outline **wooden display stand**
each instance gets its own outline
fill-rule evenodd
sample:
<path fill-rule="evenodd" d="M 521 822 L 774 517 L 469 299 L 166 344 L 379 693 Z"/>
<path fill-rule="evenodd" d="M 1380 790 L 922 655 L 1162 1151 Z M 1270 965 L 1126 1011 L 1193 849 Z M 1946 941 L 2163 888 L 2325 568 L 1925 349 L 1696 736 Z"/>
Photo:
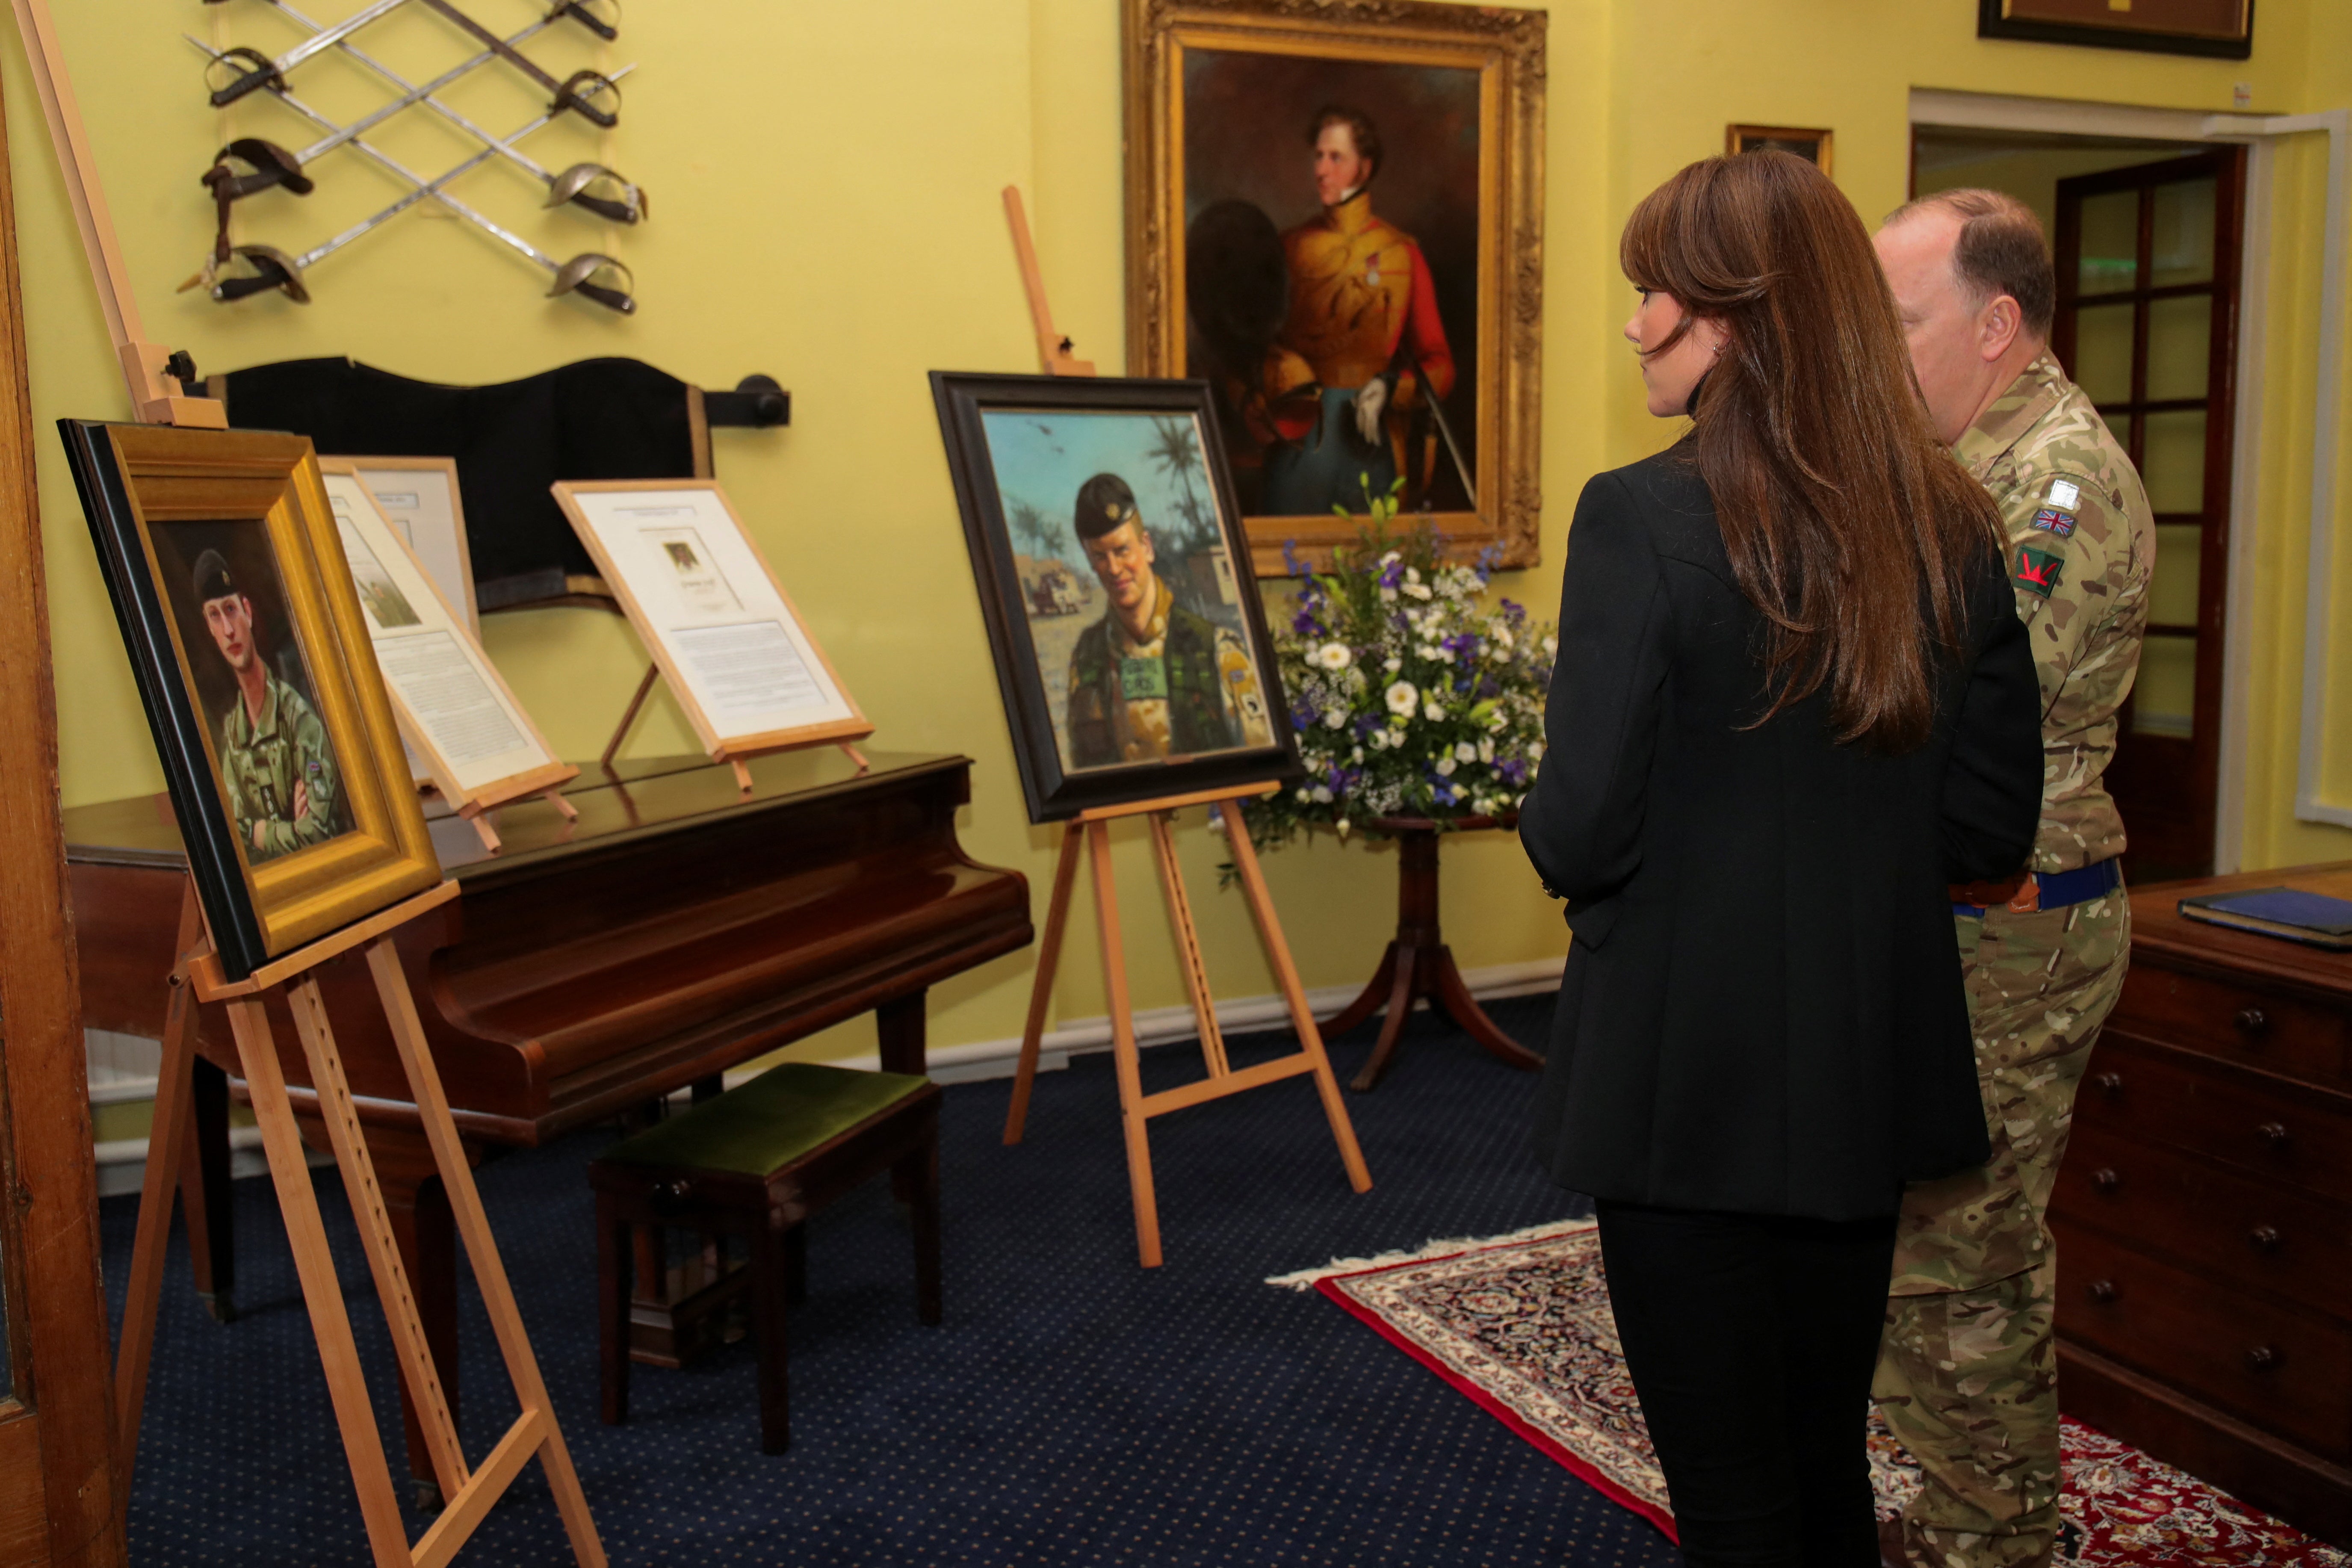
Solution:
<path fill-rule="evenodd" d="M 1091 866 L 1140 1264 L 1153 1268 L 1162 1262 L 1147 1125 L 1150 1118 L 1304 1074 L 1312 1074 L 1352 1189 L 1361 1194 L 1372 1184 L 1241 815 L 1241 802 L 1280 787 L 1269 782 L 1085 810 L 1068 823 L 1061 848 L 1004 1135 L 1006 1145 L 1021 1142 L 1083 838 Z M 1302 1046 L 1297 1054 L 1234 1071 L 1227 1060 L 1171 827 L 1177 808 L 1203 804 L 1221 816 L 1244 890 Z M 1205 1079 L 1148 1096 L 1142 1090 L 1107 824 L 1134 815 L 1147 817 L 1180 961 L 1209 1073 Z M 1093 364 L 1073 358 L 1071 341 L 1055 331 L 1019 190 L 1006 186 L 1003 200 L 1044 365 L 1053 374 L 1092 375 Z"/>
<path fill-rule="evenodd" d="M 223 978 L 207 939 L 192 882 L 184 900 L 123 1328 L 116 1370 L 120 1490 L 129 1496 L 174 1195 L 194 1124 L 191 1103 L 197 1002 L 226 1002 L 377 1568 L 447 1563 L 535 1455 L 541 1458 L 578 1564 L 600 1568 L 607 1562 L 524 1329 L 391 935 L 406 921 L 457 896 L 458 884 L 450 880 L 272 963 L 241 982 Z M 478 1469 L 467 1469 L 312 970 L 362 947 L 521 1412 Z M 398 1366 L 416 1408 L 446 1509 L 412 1549 L 407 1539 L 263 998 L 280 986 L 296 1024 L 324 1121 L 390 1328 Z"/>
<path fill-rule="evenodd" d="M 1083 837 L 1092 873 L 1140 1263 L 1151 1268 L 1162 1261 L 1147 1127 L 1150 1118 L 1304 1074 L 1312 1074 L 1352 1189 L 1361 1194 L 1372 1184 L 1239 810 L 1242 798 L 1265 795 L 1278 786 L 1267 784 L 1086 811 L 1069 823 L 1063 841 L 1004 1134 L 1007 1145 L 1021 1142 Z M 1198 803 L 1222 815 L 1236 869 L 1302 1046 L 1297 1053 L 1235 1071 L 1228 1063 L 1175 851 L 1171 826 L 1175 809 Z M 1141 814 L 1149 819 L 1158 868 L 1209 1076 L 1191 1084 L 1147 1096 L 1142 1090 L 1108 834 L 1108 821 Z"/>
<path fill-rule="evenodd" d="M 825 744 L 836 746 L 863 774 L 871 766 L 866 757 L 848 739 L 803 741 L 778 746 L 740 751 L 722 746 L 710 753 L 713 761 L 730 763 L 740 792 L 749 795 L 754 787 L 748 763 L 753 757 Z M 660 664 L 656 660 L 650 664 L 599 759 L 599 768 L 607 773 L 663 671 Z M 870 732 L 870 726 L 858 731 L 859 737 Z"/>

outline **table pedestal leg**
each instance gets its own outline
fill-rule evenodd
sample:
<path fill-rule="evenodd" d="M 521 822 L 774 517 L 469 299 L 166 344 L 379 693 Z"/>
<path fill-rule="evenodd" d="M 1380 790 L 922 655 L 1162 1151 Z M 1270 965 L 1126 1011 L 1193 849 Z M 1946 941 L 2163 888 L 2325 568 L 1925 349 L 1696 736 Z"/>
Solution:
<path fill-rule="evenodd" d="M 1415 1001 L 1427 996 L 1491 1054 L 1512 1067 L 1533 1070 L 1543 1059 L 1511 1039 L 1481 1009 L 1468 989 L 1442 935 L 1439 918 L 1439 834 L 1432 827 L 1391 828 L 1400 854 L 1398 930 L 1371 981 L 1353 1002 L 1322 1026 L 1327 1039 L 1357 1026 L 1385 1005 L 1386 1016 L 1374 1050 L 1349 1086 L 1360 1092 L 1373 1088 L 1390 1068 L 1404 1024 Z"/>

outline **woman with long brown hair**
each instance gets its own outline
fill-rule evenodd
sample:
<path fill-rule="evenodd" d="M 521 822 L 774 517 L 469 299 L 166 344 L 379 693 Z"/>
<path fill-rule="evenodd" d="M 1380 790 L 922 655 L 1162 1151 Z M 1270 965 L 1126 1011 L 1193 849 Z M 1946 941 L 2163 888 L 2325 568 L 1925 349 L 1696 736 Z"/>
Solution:
<path fill-rule="evenodd" d="M 2003 569 L 1993 505 L 1936 439 L 1913 381 L 1895 310 L 1859 217 L 1814 165 L 1782 153 L 1693 163 L 1645 199 L 1627 224 L 1620 257 L 1643 301 L 1630 324 L 1653 415 L 1693 419 L 1671 449 L 1588 483 L 1570 531 L 1545 763 L 1522 813 L 1520 837 L 1573 932 L 1537 1112 L 1538 1151 L 1557 1182 L 1594 1197 L 1618 1330 L 1668 1486 L 1686 1563 L 1860 1568 L 1878 1562 L 1864 1430 L 1903 1184 L 1983 1162 L 1988 1149 L 1946 884 L 2012 873 L 2033 840 L 2041 787 L 2038 691 Z"/>

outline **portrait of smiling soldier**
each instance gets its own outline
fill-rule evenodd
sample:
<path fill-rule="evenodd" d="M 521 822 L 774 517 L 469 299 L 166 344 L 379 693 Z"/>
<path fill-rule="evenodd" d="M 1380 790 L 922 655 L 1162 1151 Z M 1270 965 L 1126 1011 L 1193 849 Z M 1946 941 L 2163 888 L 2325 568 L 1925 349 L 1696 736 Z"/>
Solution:
<path fill-rule="evenodd" d="M 1255 667 L 1239 635 L 1184 607 L 1157 569 L 1153 540 L 1128 483 L 1114 473 L 1097 473 L 1080 486 L 1073 520 L 1079 542 L 1109 602 L 1102 617 L 1080 635 L 1073 653 L 1068 681 L 1066 736 L 1071 767 L 1097 767 L 1268 743 L 1271 732 Z"/>
<path fill-rule="evenodd" d="M 349 831 L 350 817 L 330 736 L 308 698 L 272 667 L 257 635 L 256 606 L 220 550 L 206 548 L 197 556 L 190 574 L 190 590 L 214 653 L 234 680 L 234 694 L 225 711 L 215 715 L 218 764 L 226 807 L 249 862 L 255 865 Z M 191 663 L 209 658 L 192 646 Z"/>

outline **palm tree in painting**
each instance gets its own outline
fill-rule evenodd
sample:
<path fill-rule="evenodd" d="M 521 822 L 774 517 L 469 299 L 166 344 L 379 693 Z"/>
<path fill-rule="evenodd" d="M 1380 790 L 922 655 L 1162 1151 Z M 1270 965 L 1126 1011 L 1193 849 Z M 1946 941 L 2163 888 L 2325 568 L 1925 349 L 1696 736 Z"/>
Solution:
<path fill-rule="evenodd" d="M 1191 420 L 1167 416 L 1153 421 L 1156 438 L 1148 454 L 1154 467 L 1175 481 L 1178 488 L 1177 509 L 1185 520 L 1184 543 L 1187 551 L 1213 547 L 1216 542 L 1213 523 L 1193 484 L 1193 477 L 1201 463 L 1202 452 Z"/>

